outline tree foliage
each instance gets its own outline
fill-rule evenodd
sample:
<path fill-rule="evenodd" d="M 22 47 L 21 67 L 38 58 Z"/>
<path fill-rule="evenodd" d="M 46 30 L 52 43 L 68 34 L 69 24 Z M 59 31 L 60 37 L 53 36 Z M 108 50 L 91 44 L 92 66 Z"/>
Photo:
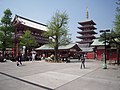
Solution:
<path fill-rule="evenodd" d="M 118 5 L 116 9 L 115 21 L 114 22 L 114 29 L 111 34 L 112 38 L 112 39 L 116 45 L 117 51 L 117 63 L 119 66 L 120 62 L 119 58 L 120 56 L 119 57 L 120 47 L 120 0 L 117 0 L 119 1 L 115 3 Z"/>
<path fill-rule="evenodd" d="M 120 62 L 119 58 L 120 46 L 120 0 L 117 0 L 119 1 L 115 3 L 119 6 L 116 8 L 115 22 L 114 20 L 114 28 L 115 29 L 111 30 L 111 33 L 106 34 L 106 38 L 108 43 L 109 43 L 110 46 L 115 47 L 116 47 L 117 51 L 116 49 L 117 59 L 117 63 L 119 66 Z M 104 32 L 100 37 L 100 40 L 104 41 L 105 40 L 104 36 Z"/>
<path fill-rule="evenodd" d="M 114 24 L 114 29 L 110 31 L 112 32 L 110 33 L 106 33 L 106 39 L 109 44 L 113 46 L 118 45 L 119 47 L 120 43 L 120 0 L 117 0 L 119 1 L 115 3 L 119 6 L 116 8 L 116 12 Z M 104 36 L 105 38 L 104 34 L 105 33 L 101 34 L 100 39 L 100 41 L 105 41 L 105 40 Z"/>
<path fill-rule="evenodd" d="M 120 45 L 120 0 L 117 0 L 119 1 L 115 3 L 119 6 L 116 8 L 116 12 L 114 24 L 114 29 L 112 33 L 114 41 L 117 42 L 115 43 Z"/>
<path fill-rule="evenodd" d="M 52 17 L 50 22 L 48 24 L 48 31 L 46 32 L 45 33 L 46 36 L 51 37 L 52 40 L 50 40 L 50 44 L 53 44 L 51 46 L 55 47 L 56 43 L 57 40 L 59 42 L 57 43 L 59 46 L 65 44 L 65 45 L 69 43 L 70 42 L 70 38 L 66 37 L 68 36 L 68 30 L 67 23 L 68 25 L 67 19 L 68 21 L 68 16 L 65 12 L 61 13 L 58 11 L 58 13 L 57 11 L 53 17 Z M 63 43 L 64 42 L 66 43 Z"/>
<path fill-rule="evenodd" d="M 4 15 L 1 20 L 0 33 L 0 39 L 1 43 L 0 47 L 1 47 L 3 51 L 3 55 L 6 48 L 7 47 L 12 47 L 12 34 L 14 31 L 14 30 L 12 26 L 12 22 L 11 24 L 12 16 L 11 18 L 12 14 L 10 9 L 7 9 L 4 11 Z"/>
<path fill-rule="evenodd" d="M 60 13 L 58 10 L 58 13 L 57 11 L 53 17 L 52 17 L 50 22 L 48 24 L 48 31 L 44 33 L 44 35 L 50 37 L 49 45 L 52 47 L 54 47 L 55 51 L 55 59 L 58 60 L 57 55 L 58 51 L 58 47 L 61 45 L 64 45 L 70 43 L 70 38 L 66 37 L 68 36 L 68 26 L 67 28 L 68 20 L 68 14 L 67 16 L 66 12 Z"/>
<path fill-rule="evenodd" d="M 31 35 L 31 31 L 29 30 L 28 29 L 25 33 L 25 35 L 24 33 L 20 39 L 20 46 L 25 46 L 26 47 L 25 50 L 24 56 L 24 60 L 27 60 L 27 49 L 30 53 L 32 45 L 33 47 L 37 45 L 36 39 Z"/>
<path fill-rule="evenodd" d="M 25 46 L 28 47 L 37 45 L 37 43 L 34 37 L 32 36 L 30 31 L 28 29 L 25 33 L 25 35 L 24 33 L 20 39 L 20 44 L 21 46 Z"/>

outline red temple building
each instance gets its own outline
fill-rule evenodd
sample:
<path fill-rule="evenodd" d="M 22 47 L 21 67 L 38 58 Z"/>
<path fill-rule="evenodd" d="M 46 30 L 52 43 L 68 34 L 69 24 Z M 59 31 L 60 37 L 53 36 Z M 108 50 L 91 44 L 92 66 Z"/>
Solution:
<path fill-rule="evenodd" d="M 27 30 L 31 31 L 32 36 L 34 37 L 39 45 L 40 46 L 44 44 L 48 43 L 48 37 L 43 36 L 42 33 L 47 31 L 47 25 L 34 21 L 20 16 L 16 15 L 12 23 L 13 23 L 13 24 L 15 31 L 14 35 L 13 35 L 15 43 L 16 44 L 15 47 L 16 51 L 15 49 L 15 53 L 18 53 L 19 41 L 18 37 L 19 39 L 25 32 Z"/>
<path fill-rule="evenodd" d="M 99 37 L 98 39 L 97 37 L 91 45 L 91 47 L 94 47 L 95 55 L 96 53 L 96 60 L 104 60 L 105 58 L 105 46 L 104 41 L 99 41 Z M 110 46 L 109 43 L 106 43 L 106 60 L 109 60 L 109 63 L 114 62 L 116 63 L 117 61 L 117 48 L 114 46 Z M 120 58 L 120 54 L 119 52 L 119 56 Z"/>
<path fill-rule="evenodd" d="M 88 54 L 91 52 L 93 52 L 93 48 L 89 46 L 93 43 L 93 39 L 97 38 L 93 35 L 97 34 L 95 31 L 96 29 L 94 25 L 96 25 L 96 24 L 93 20 L 89 20 L 88 13 L 88 9 L 86 12 L 86 21 L 79 22 L 77 23 L 81 25 L 82 26 L 78 27 L 81 31 L 76 32 L 81 36 L 77 36 L 78 39 L 80 39 L 80 41 L 77 41 L 77 42 L 82 50 L 82 52 L 86 53 L 88 57 L 89 56 L 91 56 L 86 58 L 94 58 L 94 55 L 89 54 L 91 55 Z"/>

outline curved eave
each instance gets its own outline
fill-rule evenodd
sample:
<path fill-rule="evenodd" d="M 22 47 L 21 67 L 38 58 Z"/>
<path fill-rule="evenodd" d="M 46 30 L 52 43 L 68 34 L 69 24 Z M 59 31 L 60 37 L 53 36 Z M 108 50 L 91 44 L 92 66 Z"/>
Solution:
<path fill-rule="evenodd" d="M 90 38 L 95 39 L 97 37 L 93 36 L 77 36 L 77 38 L 82 39 L 86 38 Z"/>
<path fill-rule="evenodd" d="M 16 15 L 13 21 L 12 22 L 13 26 L 18 27 L 16 26 L 23 25 L 24 25 L 24 26 L 32 28 L 43 31 L 48 31 L 47 25 L 34 21 L 20 16 Z"/>
<path fill-rule="evenodd" d="M 93 41 L 79 41 L 76 43 L 82 44 L 89 43 L 93 43 Z"/>
<path fill-rule="evenodd" d="M 83 26 L 84 25 L 91 24 L 92 25 L 96 25 L 96 23 L 92 20 L 86 20 L 88 21 L 78 22 L 78 23 Z"/>
<path fill-rule="evenodd" d="M 88 30 L 90 31 L 86 31 L 76 32 L 80 34 L 88 33 L 93 34 L 98 34 L 93 30 Z"/>
<path fill-rule="evenodd" d="M 77 27 L 82 30 L 87 29 L 94 30 L 98 28 L 94 28 L 96 27 L 89 25 L 91 26 L 89 26 Z"/>

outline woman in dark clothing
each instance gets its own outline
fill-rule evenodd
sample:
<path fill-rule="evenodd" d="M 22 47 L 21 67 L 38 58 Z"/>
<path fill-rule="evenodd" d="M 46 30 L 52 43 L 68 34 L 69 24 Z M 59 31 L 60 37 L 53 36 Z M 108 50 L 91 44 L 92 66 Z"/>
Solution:
<path fill-rule="evenodd" d="M 22 59 L 22 58 L 21 54 L 18 54 L 16 60 L 17 58 L 17 66 L 19 66 L 19 62 L 22 66 L 22 61 L 21 63 Z"/>
<path fill-rule="evenodd" d="M 85 58 L 83 54 L 81 57 L 81 70 L 83 65 L 84 69 L 85 67 Z"/>
<path fill-rule="evenodd" d="M 78 54 L 78 61 L 80 61 L 82 54 Z"/>

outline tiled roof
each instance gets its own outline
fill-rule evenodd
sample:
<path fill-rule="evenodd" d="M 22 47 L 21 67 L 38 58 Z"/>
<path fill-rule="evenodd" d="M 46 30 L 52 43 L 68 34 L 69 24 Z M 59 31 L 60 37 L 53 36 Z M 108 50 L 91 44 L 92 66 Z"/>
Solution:
<path fill-rule="evenodd" d="M 30 27 L 40 30 L 47 31 L 48 29 L 47 30 L 47 25 L 40 23 L 39 23 L 35 21 L 33 21 L 29 19 L 16 15 L 14 20 L 18 20 L 16 21 L 20 22 L 20 24 Z M 14 21 L 13 20 L 13 22 L 14 22 Z"/>
<path fill-rule="evenodd" d="M 84 21 L 78 22 L 80 25 L 90 24 L 95 25 L 97 24 L 92 20 L 86 20 L 88 21 Z"/>
<path fill-rule="evenodd" d="M 87 43 L 92 43 L 94 41 L 90 40 L 88 41 L 86 40 L 82 41 L 78 41 L 76 42 L 80 44 Z"/>
<path fill-rule="evenodd" d="M 99 41 L 99 39 L 94 39 L 93 44 L 92 42 L 91 46 L 104 46 L 104 41 Z M 105 44 L 108 45 L 108 43 Z"/>
<path fill-rule="evenodd" d="M 87 28 L 91 29 L 95 29 L 94 30 L 98 28 L 96 28 L 92 25 L 84 25 L 86 26 L 77 27 L 82 30 L 83 30 Z"/>
<path fill-rule="evenodd" d="M 89 44 L 79 44 L 77 45 L 81 48 L 82 52 L 92 52 L 93 51 L 93 47 L 89 47 Z"/>
<path fill-rule="evenodd" d="M 77 38 L 82 39 L 87 38 L 91 38 L 95 39 L 96 37 L 93 35 L 83 35 L 81 36 L 77 36 Z"/>
<path fill-rule="evenodd" d="M 73 43 L 63 46 L 59 46 L 58 50 L 59 49 L 60 50 L 64 50 L 73 48 L 75 46 L 80 50 L 81 50 L 77 44 Z M 51 50 L 55 49 L 51 47 L 47 44 L 44 45 L 38 48 L 35 49 L 37 50 Z"/>
<path fill-rule="evenodd" d="M 86 33 L 97 34 L 94 30 L 86 30 L 88 31 L 85 30 L 83 31 L 79 31 L 76 33 L 82 34 Z"/>

